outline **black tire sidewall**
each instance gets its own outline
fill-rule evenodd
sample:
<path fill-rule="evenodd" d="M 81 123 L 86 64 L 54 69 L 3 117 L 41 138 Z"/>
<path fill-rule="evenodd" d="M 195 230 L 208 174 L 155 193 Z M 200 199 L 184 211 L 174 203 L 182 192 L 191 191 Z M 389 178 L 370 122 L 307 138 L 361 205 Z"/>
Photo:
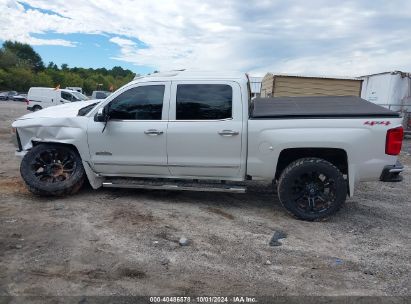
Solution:
<path fill-rule="evenodd" d="M 37 192 L 47 194 L 53 195 L 57 195 L 64 194 L 64 192 L 74 187 L 83 181 L 85 173 L 81 159 L 79 155 L 75 150 L 68 146 L 55 144 L 38 144 L 31 149 L 24 157 L 21 163 L 20 169 L 21 175 L 26 184 L 31 188 L 34 188 Z M 54 183 L 40 182 L 34 175 L 30 165 L 33 159 L 43 152 L 51 148 L 52 148 L 70 153 L 72 154 L 76 163 L 76 167 L 74 171 L 69 178 L 63 181 Z"/>
<path fill-rule="evenodd" d="M 278 196 L 283 206 L 297 218 L 312 221 L 326 217 L 338 211 L 346 199 L 347 193 L 347 184 L 341 172 L 333 164 L 321 159 L 309 158 L 311 159 L 304 159 L 298 160 L 289 165 L 284 171 L 279 181 L 278 188 Z M 291 197 L 291 188 L 296 178 L 300 177 L 305 172 L 314 170 L 331 178 L 335 181 L 336 192 L 335 194 L 336 198 L 330 207 L 322 213 L 306 213 L 299 209 L 294 201 Z"/>

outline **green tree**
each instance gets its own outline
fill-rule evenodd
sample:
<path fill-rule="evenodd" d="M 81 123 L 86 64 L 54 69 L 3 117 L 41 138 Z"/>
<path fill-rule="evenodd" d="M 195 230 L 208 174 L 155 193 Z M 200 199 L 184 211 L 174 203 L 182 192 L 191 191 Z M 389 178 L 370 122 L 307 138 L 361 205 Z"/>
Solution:
<path fill-rule="evenodd" d="M 47 69 L 58 70 L 58 67 L 54 62 L 50 61 L 47 66 Z"/>
<path fill-rule="evenodd" d="M 70 86 L 75 86 L 82 87 L 84 92 L 90 94 L 95 90 L 109 90 L 112 85 L 115 90 L 134 79 L 134 75 L 132 71 L 116 66 L 111 69 L 101 68 L 96 69 L 75 67 L 71 68 L 66 64 L 61 64 L 61 69 L 52 61 L 47 64 L 47 68 L 45 68 L 41 58 L 29 45 L 17 42 L 6 41 L 0 51 L 0 89 L 23 91 L 27 91 L 32 86 L 56 87 L 58 84 L 63 88 Z"/>
<path fill-rule="evenodd" d="M 7 51 L 9 51 L 13 53 L 20 59 L 26 62 L 33 70 L 37 72 L 42 70 L 44 69 L 44 65 L 42 60 L 39 54 L 36 52 L 34 50 L 29 44 L 17 42 L 18 41 L 12 41 L 8 40 L 3 43 L 3 49 Z"/>
<path fill-rule="evenodd" d="M 125 70 L 121 67 L 120 66 L 116 66 L 111 69 L 111 73 L 110 74 L 115 77 L 119 77 L 117 76 L 124 77 L 126 76 L 130 73 L 128 72 L 132 73 L 131 72 L 130 70 Z"/>
<path fill-rule="evenodd" d="M 19 62 L 19 58 L 12 52 L 3 48 L 1 49 L 0 50 L 0 68 L 7 69 L 9 68 L 18 66 Z"/>
<path fill-rule="evenodd" d="M 64 72 L 59 70 L 49 69 L 48 69 L 45 71 L 48 76 L 51 77 L 53 84 L 54 87 L 58 85 L 59 84 L 61 85 L 64 79 Z"/>
<path fill-rule="evenodd" d="M 44 71 L 42 72 L 37 73 L 36 77 L 34 77 L 32 82 L 32 86 L 45 87 L 54 87 L 55 85 L 51 76 L 47 74 L 48 73 Z"/>
<path fill-rule="evenodd" d="M 19 67 L 15 67 L 8 70 L 8 75 L 5 82 L 5 86 L 9 89 L 12 89 L 21 92 L 27 92 L 28 90 L 31 86 L 33 79 L 33 74 L 31 70 L 26 68 Z"/>
<path fill-rule="evenodd" d="M 92 92 L 92 91 L 96 90 L 97 83 L 91 79 L 85 79 L 83 85 L 83 91 L 90 95 Z"/>
<path fill-rule="evenodd" d="M 62 88 L 68 87 L 82 87 L 83 85 L 83 79 L 77 74 L 71 72 L 67 72 L 63 71 L 63 81 L 60 83 Z"/>
<path fill-rule="evenodd" d="M 0 68 L 0 89 L 8 89 L 5 86 L 6 81 L 8 76 L 8 74 L 5 70 Z"/>

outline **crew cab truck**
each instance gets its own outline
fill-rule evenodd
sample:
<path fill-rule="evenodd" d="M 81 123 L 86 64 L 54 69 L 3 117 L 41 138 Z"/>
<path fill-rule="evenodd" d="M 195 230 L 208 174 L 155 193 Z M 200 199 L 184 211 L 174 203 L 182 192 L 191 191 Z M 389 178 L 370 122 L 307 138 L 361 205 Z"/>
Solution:
<path fill-rule="evenodd" d="M 94 190 L 100 187 L 144 188 L 178 190 L 244 192 L 247 180 L 271 181 L 277 187 L 279 200 L 289 212 L 300 219 L 314 220 L 334 214 L 349 196 L 353 196 L 355 185 L 361 181 L 401 179 L 399 175 L 403 168 L 396 160 L 401 148 L 403 132 L 398 114 L 356 97 L 324 97 L 257 99 L 251 103 L 248 76 L 240 73 L 221 73 L 176 71 L 163 74 L 159 73 L 135 79 L 102 101 L 84 101 L 52 107 L 23 116 L 13 123 L 18 144 L 17 154 L 23 156 L 20 173 L 31 192 L 41 195 L 67 195 L 75 193 L 87 178 Z"/>

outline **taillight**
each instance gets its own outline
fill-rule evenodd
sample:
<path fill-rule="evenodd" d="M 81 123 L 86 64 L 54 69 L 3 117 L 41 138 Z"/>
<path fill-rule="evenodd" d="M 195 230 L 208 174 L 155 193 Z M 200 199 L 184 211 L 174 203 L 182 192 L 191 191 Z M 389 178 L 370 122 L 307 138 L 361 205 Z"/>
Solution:
<path fill-rule="evenodd" d="M 28 107 L 29 103 L 29 100 L 27 99 L 25 99 L 26 104 Z"/>
<path fill-rule="evenodd" d="M 402 145 L 403 137 L 404 134 L 403 127 L 397 127 L 399 128 L 390 129 L 387 131 L 386 140 L 386 144 L 385 153 L 389 155 L 397 155 L 400 153 Z"/>

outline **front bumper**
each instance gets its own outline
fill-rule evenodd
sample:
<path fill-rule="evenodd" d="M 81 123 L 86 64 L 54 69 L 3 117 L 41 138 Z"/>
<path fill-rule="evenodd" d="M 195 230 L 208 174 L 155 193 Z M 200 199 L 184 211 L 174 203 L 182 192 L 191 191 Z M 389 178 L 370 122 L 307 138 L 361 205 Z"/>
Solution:
<path fill-rule="evenodd" d="M 23 151 L 23 150 L 19 134 L 17 130 L 18 129 L 13 128 L 14 131 L 11 138 L 11 142 L 13 143 L 16 148 L 16 152 L 20 152 Z"/>
<path fill-rule="evenodd" d="M 391 165 L 385 166 L 380 177 L 380 180 L 384 182 L 399 182 L 403 180 L 403 178 L 400 174 L 404 169 L 403 165 L 397 160 L 396 164 L 395 165 Z"/>
<path fill-rule="evenodd" d="M 17 151 L 16 149 L 15 154 L 15 156 L 22 159 L 27 153 L 29 151 L 22 150 L 24 151 Z"/>

